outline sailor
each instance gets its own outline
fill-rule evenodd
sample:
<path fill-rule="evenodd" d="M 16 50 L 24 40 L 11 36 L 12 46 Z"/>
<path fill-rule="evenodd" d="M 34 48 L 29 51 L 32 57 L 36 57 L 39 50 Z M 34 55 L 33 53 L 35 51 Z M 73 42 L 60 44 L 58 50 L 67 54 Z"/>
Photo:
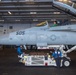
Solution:
<path fill-rule="evenodd" d="M 54 27 L 57 26 L 57 21 L 54 21 L 53 27 L 54 25 Z"/>
<path fill-rule="evenodd" d="M 59 49 L 55 49 L 55 50 L 52 55 L 54 58 L 56 62 L 57 67 L 60 68 L 61 64 L 62 53 L 61 52 Z"/>
<path fill-rule="evenodd" d="M 22 50 L 22 46 L 18 46 L 17 51 L 17 52 L 19 56 L 23 53 Z"/>

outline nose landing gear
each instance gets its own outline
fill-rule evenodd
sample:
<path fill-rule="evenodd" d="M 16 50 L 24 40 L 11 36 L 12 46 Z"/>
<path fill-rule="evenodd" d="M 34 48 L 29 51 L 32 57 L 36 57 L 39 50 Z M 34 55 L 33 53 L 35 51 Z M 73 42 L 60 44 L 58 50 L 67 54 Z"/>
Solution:
<path fill-rule="evenodd" d="M 37 50 L 37 46 L 35 45 L 28 45 L 26 46 L 27 50 Z"/>

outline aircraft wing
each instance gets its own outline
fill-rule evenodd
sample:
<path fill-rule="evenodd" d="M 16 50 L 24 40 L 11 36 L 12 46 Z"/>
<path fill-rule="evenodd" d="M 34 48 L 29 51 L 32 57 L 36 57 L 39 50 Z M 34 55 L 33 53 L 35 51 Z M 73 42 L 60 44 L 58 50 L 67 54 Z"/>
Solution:
<path fill-rule="evenodd" d="M 64 25 L 66 26 L 62 26 L 50 27 L 49 30 L 52 31 L 76 31 L 76 25 Z"/>

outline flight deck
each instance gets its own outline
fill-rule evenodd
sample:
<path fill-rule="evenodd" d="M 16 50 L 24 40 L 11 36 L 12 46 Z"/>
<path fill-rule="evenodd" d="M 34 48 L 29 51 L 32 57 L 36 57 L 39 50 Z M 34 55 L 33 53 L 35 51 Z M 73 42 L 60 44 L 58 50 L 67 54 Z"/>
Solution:
<path fill-rule="evenodd" d="M 48 66 L 50 67 L 45 66 L 41 67 L 43 66 L 39 67 L 41 66 L 32 66 L 34 67 L 30 66 L 24 66 L 24 64 L 20 63 L 19 64 L 19 60 L 17 56 L 16 49 L 3 49 L 5 50 L 0 50 L 0 75 L 26 75 L 24 74 L 29 75 L 76 75 L 76 52 L 74 51 L 68 54 L 68 55 L 71 59 L 71 65 L 70 66 L 66 68 L 66 67 L 59 68 L 59 69 L 53 66 L 54 67 Z M 31 53 L 29 52 L 31 51 L 24 51 L 27 53 Z M 43 51 L 40 52 L 42 53 L 43 52 L 44 55 L 46 51 L 45 52 Z M 32 55 L 33 53 L 33 52 L 31 52 Z M 34 53 L 35 54 L 35 51 Z M 39 52 L 38 53 L 39 55 Z"/>

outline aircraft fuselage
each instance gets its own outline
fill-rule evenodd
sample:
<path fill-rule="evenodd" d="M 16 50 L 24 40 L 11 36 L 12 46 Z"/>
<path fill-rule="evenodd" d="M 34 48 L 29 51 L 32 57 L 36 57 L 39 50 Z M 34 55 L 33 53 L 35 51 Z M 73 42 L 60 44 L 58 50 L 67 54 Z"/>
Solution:
<path fill-rule="evenodd" d="M 24 30 L 20 30 L 22 31 L 11 32 L 13 33 L 7 34 L 5 35 L 0 37 L 0 44 L 11 45 L 35 45 L 40 46 L 55 45 L 59 45 L 63 44 L 68 45 L 75 45 L 76 43 L 76 39 L 75 41 L 76 38 L 76 34 L 75 36 L 76 33 L 75 32 L 63 31 L 50 31 L 46 30 L 48 31 L 44 30 L 46 31 L 42 30 L 36 30 L 38 31 L 34 30 L 36 31 Z"/>

